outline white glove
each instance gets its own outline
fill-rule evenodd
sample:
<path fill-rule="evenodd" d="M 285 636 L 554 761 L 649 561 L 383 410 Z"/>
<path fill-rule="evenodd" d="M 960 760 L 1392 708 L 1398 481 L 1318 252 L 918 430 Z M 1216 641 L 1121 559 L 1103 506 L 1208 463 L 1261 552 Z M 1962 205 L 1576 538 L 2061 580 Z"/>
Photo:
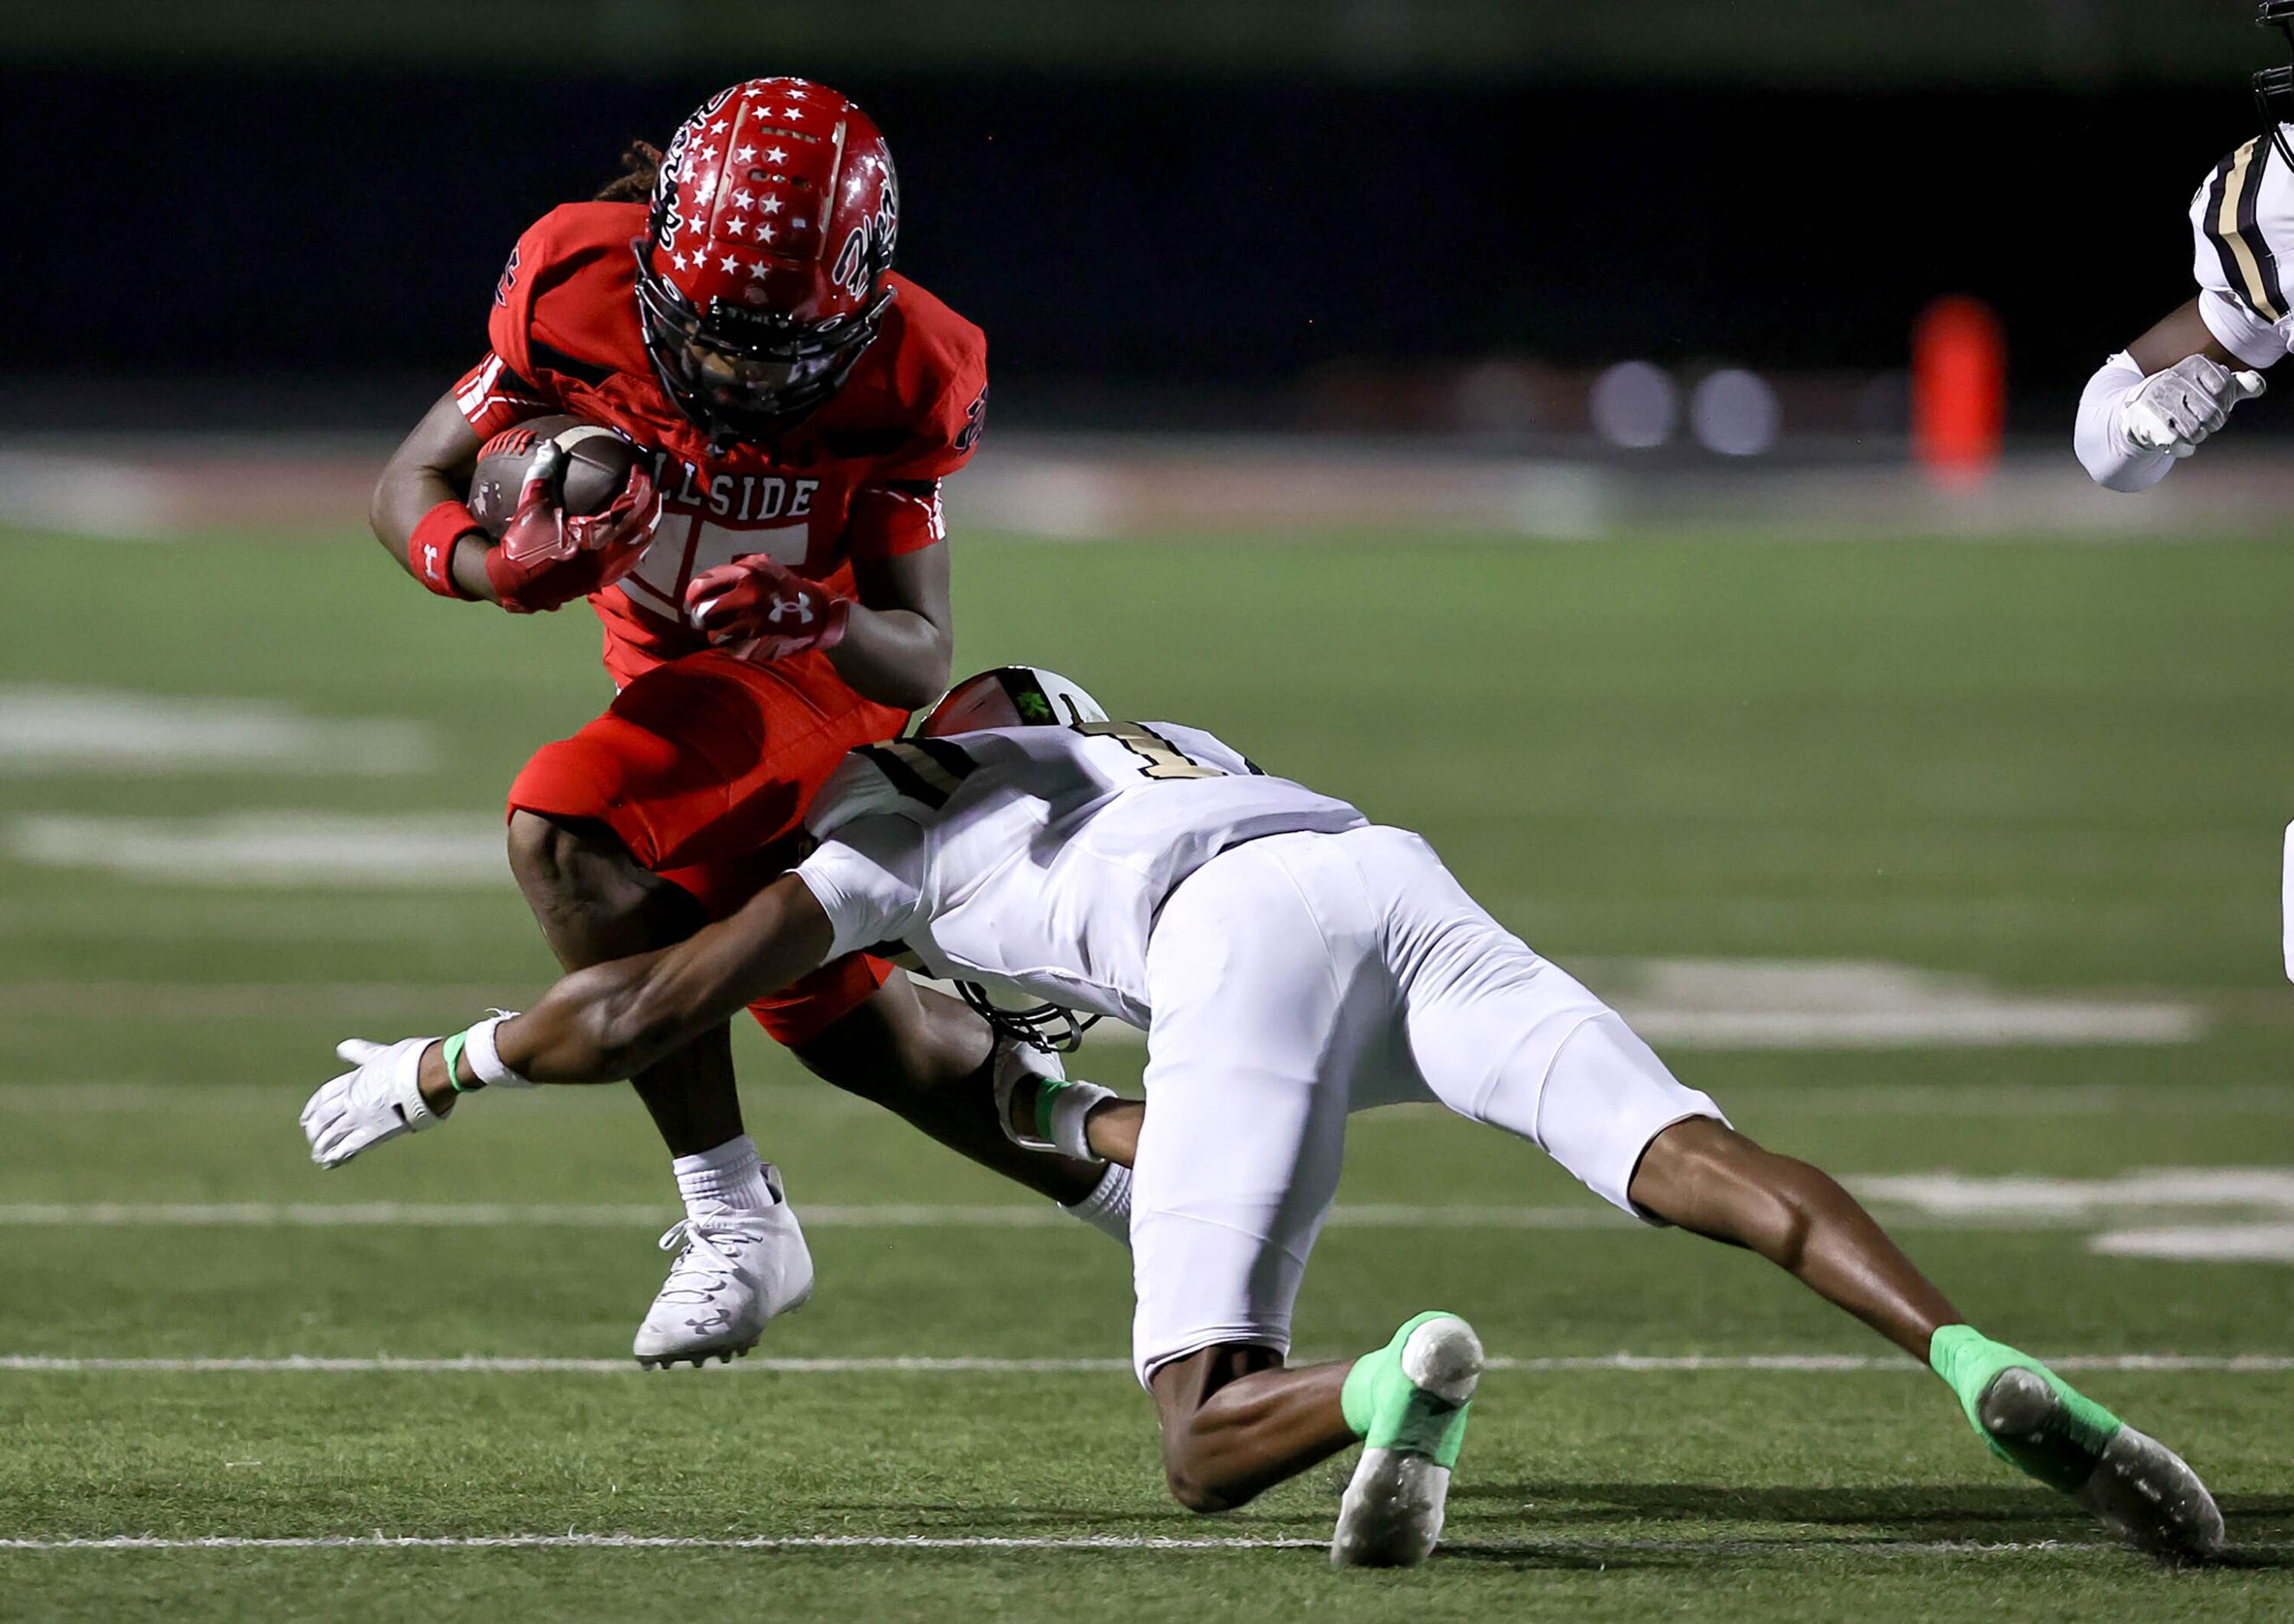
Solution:
<path fill-rule="evenodd" d="M 2178 460 L 2191 456 L 2208 437 L 2223 428 L 2235 405 L 2264 394 L 2266 385 L 2258 372 L 2242 369 L 2233 372 L 2203 355 L 2193 355 L 2146 378 L 2125 396 L 2122 419 L 2124 435 L 2136 448 L 2165 452 Z"/>
<path fill-rule="evenodd" d="M 313 1095 L 299 1116 L 316 1164 L 326 1169 L 341 1165 L 371 1146 L 432 1126 L 442 1119 L 425 1103 L 418 1085 L 419 1061 L 435 1038 L 413 1038 L 386 1045 L 354 1038 L 337 1046 L 338 1057 L 357 1068 L 332 1079 Z"/>

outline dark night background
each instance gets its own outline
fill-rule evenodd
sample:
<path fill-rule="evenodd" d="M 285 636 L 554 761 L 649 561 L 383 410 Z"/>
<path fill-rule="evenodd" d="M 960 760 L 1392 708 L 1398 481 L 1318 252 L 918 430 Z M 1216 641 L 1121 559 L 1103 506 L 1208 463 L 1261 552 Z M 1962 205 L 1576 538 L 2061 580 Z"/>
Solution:
<path fill-rule="evenodd" d="M 1440 66 L 1393 75 L 1248 59 L 1199 67 L 897 58 L 885 65 L 845 38 L 812 60 L 765 44 L 621 72 L 582 62 L 478 68 L 462 50 L 298 51 L 17 50 L 0 73 L 15 217 L 37 223 L 0 262 L 0 293 L 9 309 L 7 416 L 167 417 L 187 410 L 183 379 L 214 412 L 362 423 L 418 409 L 481 352 L 487 296 L 509 243 L 530 218 L 607 180 L 626 137 L 663 141 L 687 108 L 720 83 L 760 70 L 810 71 L 861 100 L 888 132 L 904 175 L 902 266 L 988 330 L 1002 417 L 1283 421 L 1297 384 L 1333 367 L 1418 366 L 1498 355 L 1584 366 L 1640 355 L 1668 363 L 1878 371 L 1902 365 L 1912 317 L 1938 293 L 1973 292 L 2000 310 L 2011 341 L 2018 415 L 2060 413 L 2093 363 L 2189 294 L 2188 197 L 2211 163 L 2257 128 L 2242 72 L 2274 57 L 2240 5 L 2206 4 L 2184 19 L 2212 46 L 2203 63 L 2171 76 L 2023 71 L 2013 53 L 1987 54 L 1962 85 L 1932 64 L 1904 79 L 1772 66 L 1712 74 L 1517 62 L 1494 74 Z"/>

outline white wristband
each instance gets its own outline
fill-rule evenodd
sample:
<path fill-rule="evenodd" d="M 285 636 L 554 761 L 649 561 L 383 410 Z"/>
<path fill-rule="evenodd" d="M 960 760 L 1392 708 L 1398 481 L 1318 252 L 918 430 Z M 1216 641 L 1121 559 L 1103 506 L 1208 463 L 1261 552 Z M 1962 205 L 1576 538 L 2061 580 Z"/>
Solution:
<path fill-rule="evenodd" d="M 1040 1124 L 1052 1147 L 1062 1155 L 1083 1161 L 1099 1160 L 1087 1143 L 1086 1120 L 1091 1111 L 1104 1100 L 1117 1098 L 1113 1091 L 1099 1085 L 1082 1081 L 1046 1081 L 1039 1086 L 1052 1091 L 1045 1119 Z"/>
<path fill-rule="evenodd" d="M 509 1068 L 500 1057 L 496 1040 L 496 1028 L 517 1012 L 495 1010 L 490 1017 L 470 1027 L 467 1034 L 465 1052 L 476 1078 L 490 1087 L 532 1087 L 532 1081 Z"/>

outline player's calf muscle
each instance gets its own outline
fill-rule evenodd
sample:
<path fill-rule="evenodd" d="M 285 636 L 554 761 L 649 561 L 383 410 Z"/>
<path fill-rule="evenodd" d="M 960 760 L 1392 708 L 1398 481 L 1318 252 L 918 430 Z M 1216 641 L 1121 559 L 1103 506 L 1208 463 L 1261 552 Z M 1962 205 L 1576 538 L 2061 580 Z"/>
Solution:
<path fill-rule="evenodd" d="M 519 809 L 510 818 L 508 842 L 510 868 L 553 951 L 570 970 L 683 940 L 706 920 L 704 910 L 680 889 L 643 870 L 611 833 L 599 825 L 560 820 Z"/>
<path fill-rule="evenodd" d="M 1159 1367 L 1150 1379 L 1163 1432 L 1165 1481 L 1175 1500 L 1190 1511 L 1208 1514 L 1235 1508 L 1354 1441 L 1339 1401 L 1347 1364 L 1288 1368 L 1273 1348 L 1237 1342 L 1205 1350 Z"/>
<path fill-rule="evenodd" d="M 1958 1321 L 1958 1313 L 1844 1188 L 1818 1167 L 1767 1151 L 1746 1137 L 1711 1119 L 1689 1119 L 1668 1128 L 1651 1143 L 1634 1174 L 1629 1192 L 1633 1202 L 1653 1215 L 1703 1236 L 1748 1248 L 1785 1269 L 1820 1295 L 1868 1325 L 1916 1359 L 1924 1359 L 1929 1341 L 1938 1326 Z"/>

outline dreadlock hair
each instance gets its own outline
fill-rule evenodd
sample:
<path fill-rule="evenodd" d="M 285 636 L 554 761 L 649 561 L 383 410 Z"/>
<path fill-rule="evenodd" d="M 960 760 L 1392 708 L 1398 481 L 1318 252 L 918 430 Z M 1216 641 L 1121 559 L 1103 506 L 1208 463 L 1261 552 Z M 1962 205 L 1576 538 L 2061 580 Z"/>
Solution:
<path fill-rule="evenodd" d="M 648 201 L 652 195 L 663 154 L 659 150 L 645 141 L 632 141 L 621 157 L 623 173 L 613 180 L 597 193 L 594 200 L 612 202 Z"/>

